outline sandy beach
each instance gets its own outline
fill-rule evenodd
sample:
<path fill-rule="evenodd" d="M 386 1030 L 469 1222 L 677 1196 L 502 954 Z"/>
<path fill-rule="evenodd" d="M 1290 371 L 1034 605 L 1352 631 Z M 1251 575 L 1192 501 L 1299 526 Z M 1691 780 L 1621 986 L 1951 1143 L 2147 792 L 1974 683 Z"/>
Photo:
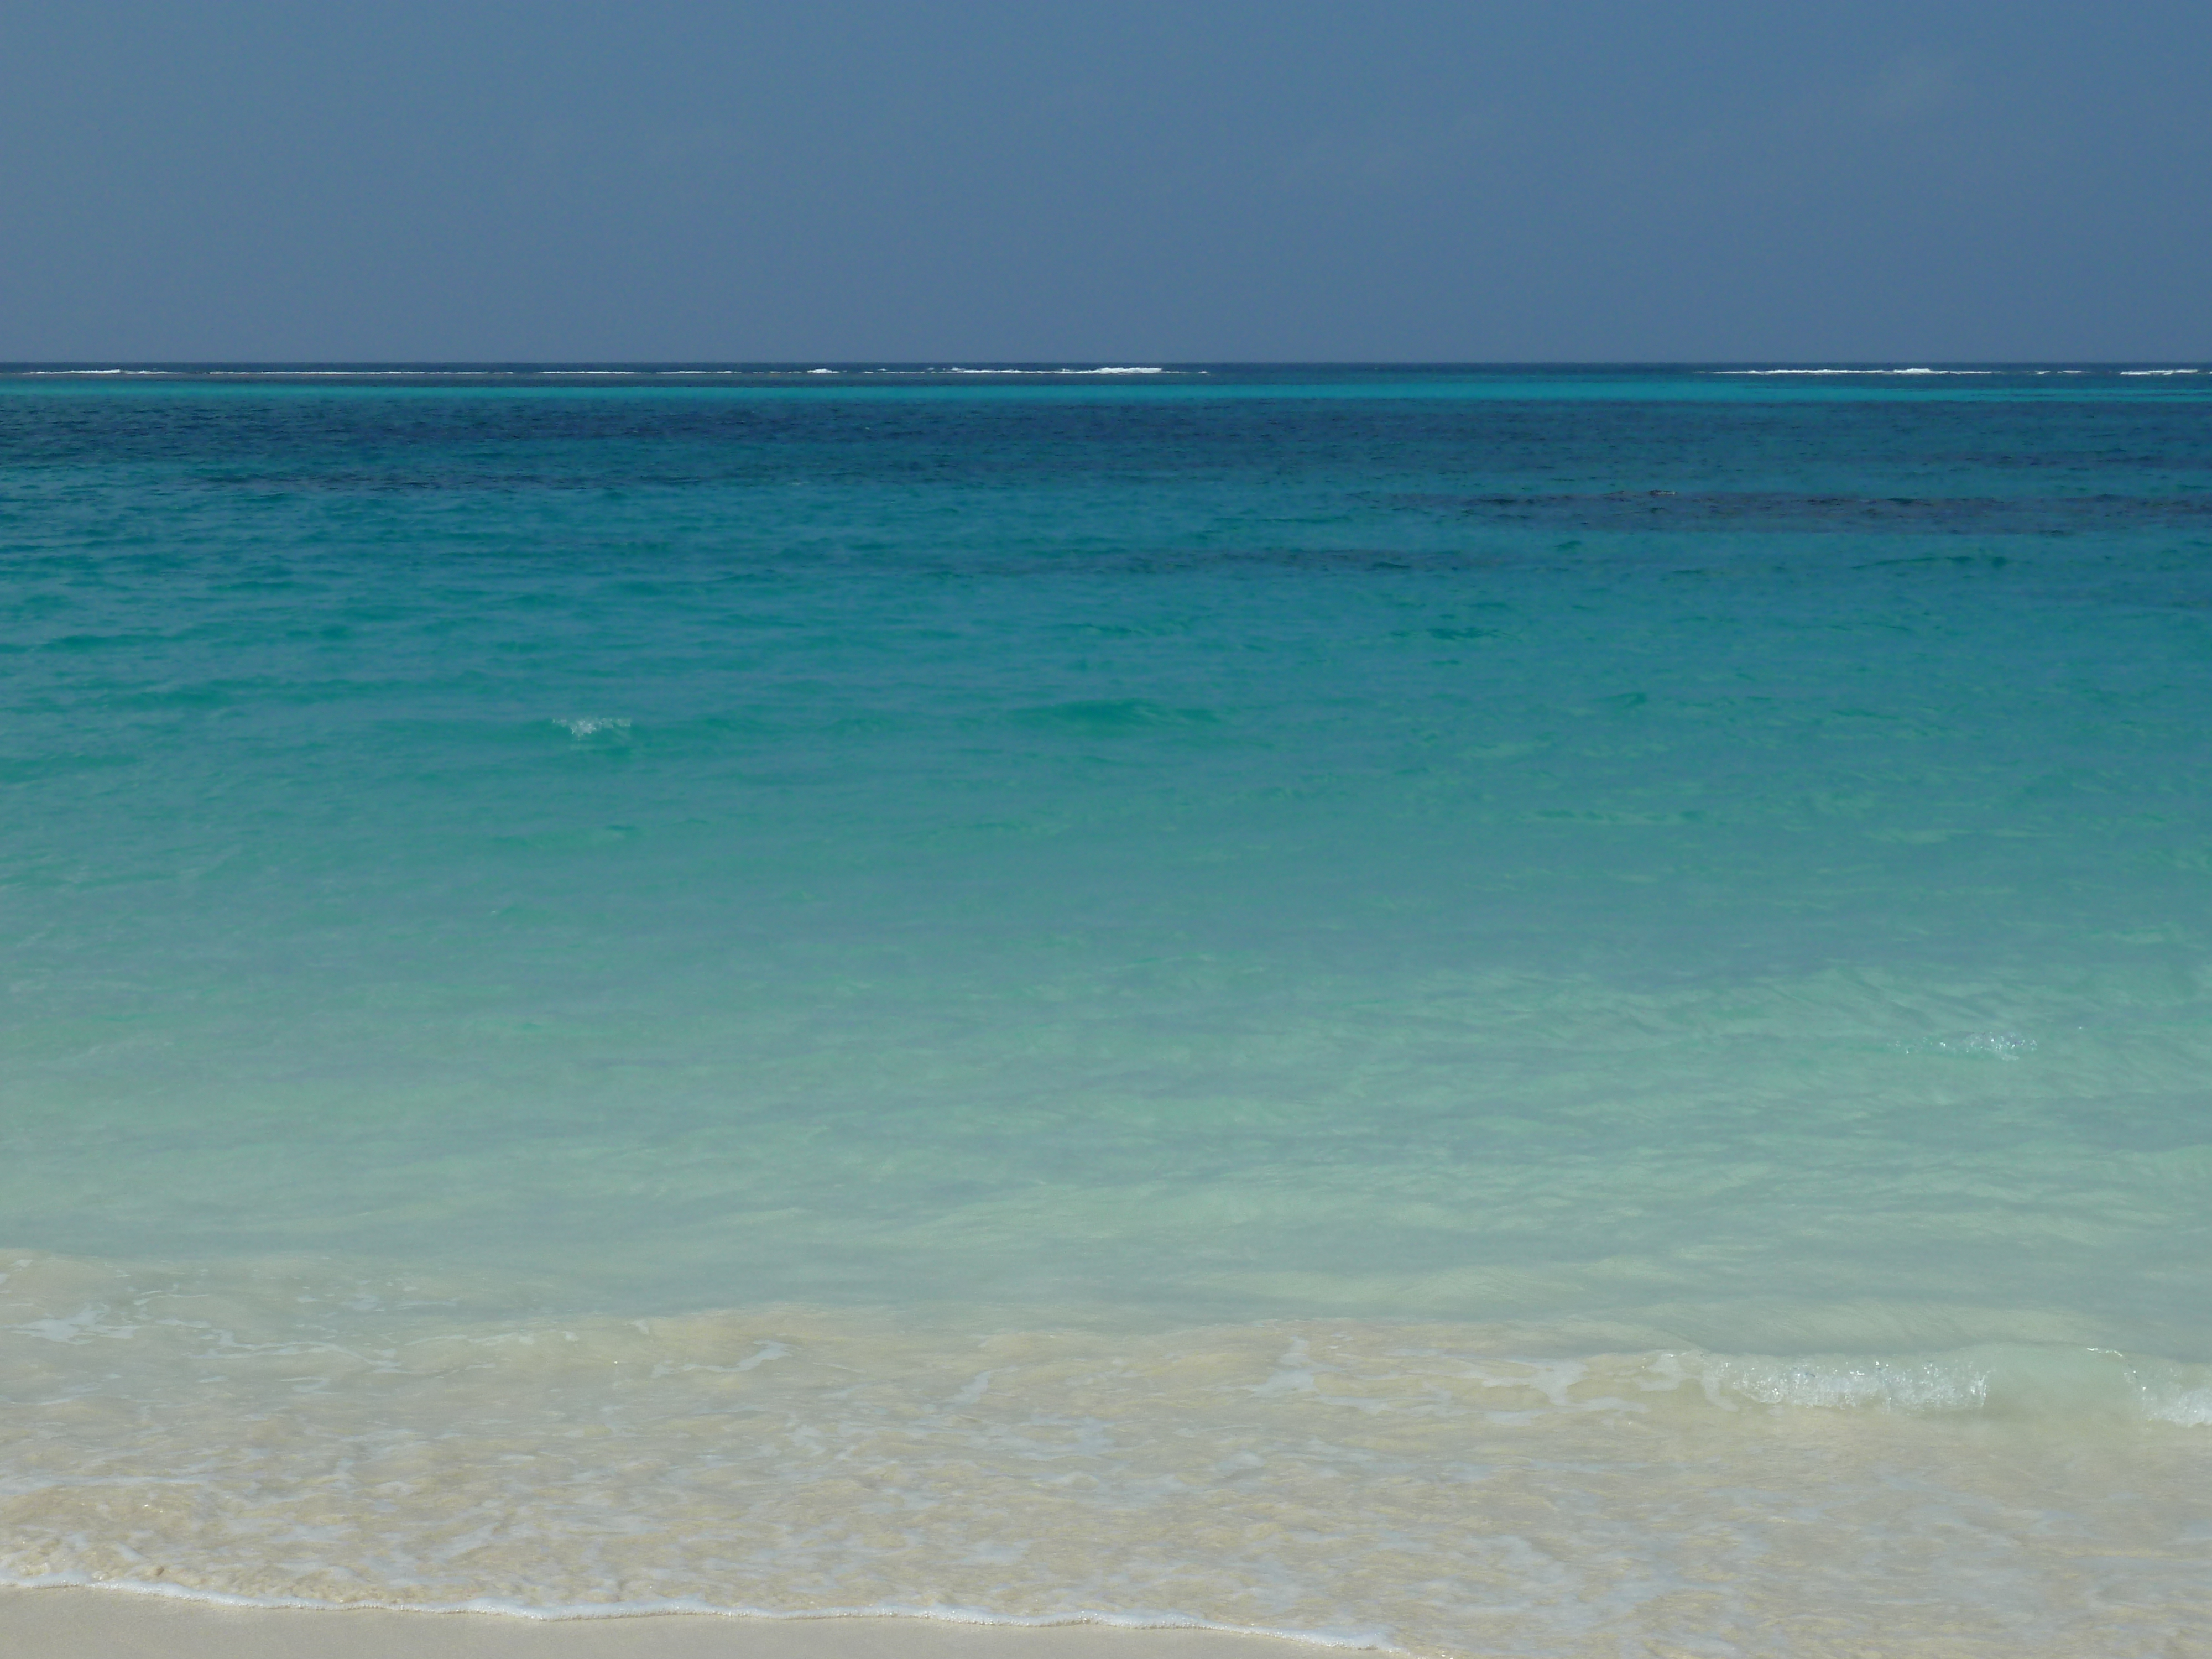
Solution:
<path fill-rule="evenodd" d="M 16 1659 L 380 1659 L 403 1654 L 412 1659 L 1287 1659 L 1319 1651 L 1308 1644 L 1206 1630 L 1132 1629 L 1079 1625 L 1042 1627 L 971 1625 L 914 1618 L 838 1618 L 785 1620 L 696 1614 L 543 1621 L 491 1614 L 226 1607 L 168 1596 L 76 1589 L 0 1591 L 0 1650 Z"/>

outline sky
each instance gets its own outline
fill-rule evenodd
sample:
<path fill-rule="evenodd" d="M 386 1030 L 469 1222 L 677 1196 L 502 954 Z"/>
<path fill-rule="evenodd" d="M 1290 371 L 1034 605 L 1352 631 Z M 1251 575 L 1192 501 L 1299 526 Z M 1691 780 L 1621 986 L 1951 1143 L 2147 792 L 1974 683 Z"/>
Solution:
<path fill-rule="evenodd" d="M 243 3 L 0 0 L 0 361 L 1705 362 L 2198 361 L 2212 358 L 2212 4 L 2193 0 L 1652 3 L 1650 0 L 1093 3 L 904 0 Z"/>

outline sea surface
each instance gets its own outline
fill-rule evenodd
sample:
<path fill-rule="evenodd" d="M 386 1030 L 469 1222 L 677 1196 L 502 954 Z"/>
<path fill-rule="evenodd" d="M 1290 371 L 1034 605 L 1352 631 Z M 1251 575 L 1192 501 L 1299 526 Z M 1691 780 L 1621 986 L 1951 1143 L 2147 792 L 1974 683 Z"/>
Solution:
<path fill-rule="evenodd" d="M 2200 368 L 1362 369 L 1123 364 L 968 374 L 939 367 L 23 368 L 0 374 L 0 1578 L 269 1601 L 608 1613 L 672 1607 L 1208 1624 L 1437 1655 L 2130 1656 L 2212 1653 L 2212 373 Z"/>

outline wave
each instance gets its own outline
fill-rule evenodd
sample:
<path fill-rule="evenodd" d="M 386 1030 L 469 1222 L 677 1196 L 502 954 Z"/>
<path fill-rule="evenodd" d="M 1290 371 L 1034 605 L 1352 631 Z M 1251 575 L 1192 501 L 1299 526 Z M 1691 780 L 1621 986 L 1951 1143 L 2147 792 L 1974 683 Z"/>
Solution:
<path fill-rule="evenodd" d="M 295 1596 L 251 1596 L 162 1583 L 121 1582 L 66 1574 L 29 1579 L 0 1578 L 0 1589 L 86 1589 L 154 1596 L 223 1607 L 304 1610 L 370 1609 L 430 1614 L 468 1613 L 508 1617 L 540 1623 L 683 1615 L 792 1622 L 839 1619 L 909 1619 L 975 1626 L 1041 1629 L 1086 1626 L 1132 1630 L 1197 1630 L 1289 1640 L 1329 1649 L 1404 1653 L 1380 1632 L 1289 1631 L 1210 1622 L 1171 1613 L 1086 1611 L 1029 1617 L 1005 1614 L 985 1608 L 917 1603 L 888 1603 L 793 1610 L 716 1604 L 693 1597 L 545 1606 L 489 1596 L 441 1603 L 373 1599 L 332 1601 Z"/>
<path fill-rule="evenodd" d="M 1911 368 L 1790 368 L 1714 370 L 1715 374 L 1744 376 L 1771 376 L 1883 375 L 1891 376 L 1990 375 L 2001 372 L 1992 369 Z"/>
<path fill-rule="evenodd" d="M 2164 1424 L 2194 1429 L 2212 1426 L 2212 1368 L 2106 1350 L 1994 1345 L 1936 1354 L 1912 1356 L 1667 1356 L 1654 1366 L 1656 1375 L 1679 1374 L 1699 1383 L 1714 1403 L 1929 1415 L 1978 1414 L 2063 1421 Z"/>
<path fill-rule="evenodd" d="M 1560 1352 L 1576 1332 L 1433 1322 L 1292 1321 L 1144 1332 L 999 1314 L 780 1307 L 562 1319 L 526 1313 L 528 1289 L 276 1261 L 240 1267 L 112 1263 L 27 1254 L 5 1264 L 0 1312 L 0 1583 L 99 1586 L 270 1605 L 370 1605 L 568 1618 L 678 1611 L 785 1617 L 904 1615 L 981 1622 L 1203 1626 L 1352 1646 L 1559 1653 L 1629 1621 L 1658 1644 L 1794 1617 L 1861 1621 L 1908 1564 L 1916 1605 L 1938 1583 L 1944 1617 L 2044 1619 L 2014 1652 L 2082 1650 L 2074 1611 L 2117 1595 L 2178 1629 L 2212 1614 L 2210 1579 L 2170 1548 L 2169 1522 L 2212 1484 L 2212 1371 L 2100 1350 L 1993 1346 L 1917 1356 L 1717 1354 L 1689 1349 Z M 1717 1577 L 1733 1586 L 1728 1609 L 1693 1596 L 1672 1613 L 1636 1587 Z M 1962 1505 L 1983 1516 L 1968 1537 L 1945 1518 Z"/>
<path fill-rule="evenodd" d="M 1095 368 L 950 368 L 943 372 L 957 374 L 982 375 L 1122 375 L 1156 374 L 1170 372 L 1164 368 L 1154 366 L 1109 366 Z"/>

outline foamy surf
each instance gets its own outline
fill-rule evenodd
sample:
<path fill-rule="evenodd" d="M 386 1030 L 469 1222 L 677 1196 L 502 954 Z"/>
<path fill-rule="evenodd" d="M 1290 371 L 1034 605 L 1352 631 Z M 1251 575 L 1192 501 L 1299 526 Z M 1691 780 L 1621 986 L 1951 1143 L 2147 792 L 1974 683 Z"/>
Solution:
<path fill-rule="evenodd" d="M 9 1399 L 0 1572 L 10 1584 L 101 1584 L 273 1605 L 379 1605 L 564 1618 L 654 1611 L 1197 1626 L 1360 1646 L 1541 1653 L 1631 1613 L 1655 1637 L 1750 1629 L 1773 1607 L 1836 1619 L 1942 1571 L 1952 1613 L 2014 1632 L 2022 1652 L 2060 1652 L 2100 1599 L 2212 1609 L 2177 1524 L 2208 1520 L 2212 1373 L 2138 1356 L 2008 1348 L 1907 1357 L 1532 1352 L 1572 1333 L 1435 1323 L 1295 1322 L 1139 1333 L 788 1307 L 652 1318 L 484 1318 L 498 1286 L 380 1280 L 282 1262 L 227 1272 L 30 1257 L 10 1265 L 0 1356 Z M 1407 1561 L 1422 1562 L 1422 1595 L 1400 1589 Z"/>
<path fill-rule="evenodd" d="M 1286 1632 L 1213 1626 L 1170 1613 L 1119 1613 L 1091 1612 L 1031 1618 L 1012 1617 L 984 1608 L 891 1604 L 789 1612 L 762 1607 L 733 1607 L 683 1599 L 539 1607 L 497 1597 L 447 1603 L 382 1601 L 363 1598 L 338 1602 L 281 1596 L 246 1596 L 191 1589 L 165 1583 L 98 1580 L 63 1575 L 19 1582 L 0 1579 L 0 1588 L 25 1590 L 78 1589 L 143 1595 L 219 1607 L 299 1610 L 378 1610 L 423 1614 L 475 1614 L 552 1623 L 672 1616 L 684 1616 L 784 1622 L 857 1619 L 914 1620 L 983 1628 L 1047 1629 L 1083 1626 L 1136 1631 L 1195 1630 L 1287 1640 L 1320 1648 L 1392 1653 L 1403 1651 L 1374 1632 Z"/>

